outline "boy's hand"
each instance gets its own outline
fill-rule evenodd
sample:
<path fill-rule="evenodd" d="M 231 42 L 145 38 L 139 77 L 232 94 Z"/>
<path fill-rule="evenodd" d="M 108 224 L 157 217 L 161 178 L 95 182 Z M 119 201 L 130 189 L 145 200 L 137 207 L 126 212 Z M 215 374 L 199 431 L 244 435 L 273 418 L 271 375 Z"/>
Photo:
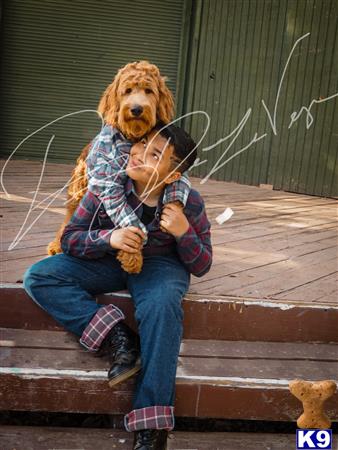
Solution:
<path fill-rule="evenodd" d="M 138 253 L 142 248 L 143 244 L 143 240 L 145 236 L 141 229 L 133 226 L 117 229 L 113 231 L 110 237 L 110 244 L 112 248 L 116 249 L 123 250 L 129 253 Z"/>
<path fill-rule="evenodd" d="M 160 223 L 161 229 L 169 233 L 178 238 L 184 234 L 188 229 L 190 225 L 183 211 L 183 207 L 173 203 L 169 203 L 164 206 L 162 212 Z"/>

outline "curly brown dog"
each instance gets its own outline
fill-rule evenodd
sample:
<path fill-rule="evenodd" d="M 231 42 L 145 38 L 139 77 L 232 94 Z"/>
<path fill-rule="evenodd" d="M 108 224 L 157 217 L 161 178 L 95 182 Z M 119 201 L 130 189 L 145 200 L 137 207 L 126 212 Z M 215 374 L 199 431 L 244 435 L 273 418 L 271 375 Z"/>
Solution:
<path fill-rule="evenodd" d="M 140 140 L 144 135 L 148 134 L 158 121 L 169 123 L 174 117 L 174 103 L 172 94 L 166 85 L 166 77 L 162 77 L 157 66 L 146 61 L 140 61 L 128 64 L 120 69 L 112 82 L 104 92 L 98 106 L 98 113 L 102 115 L 104 122 L 119 129 L 126 138 L 134 142 Z M 47 248 L 48 255 L 53 255 L 62 252 L 60 241 L 65 227 L 76 209 L 87 189 L 87 172 L 86 159 L 91 148 L 91 144 L 87 144 L 82 151 L 76 162 L 68 187 L 66 216 L 57 233 L 54 241 L 50 242 Z M 143 260 L 141 252 L 132 254 L 119 250 L 117 257 L 125 271 L 132 273 L 138 273 L 141 269 Z M 128 88 L 125 87 L 128 82 Z"/>

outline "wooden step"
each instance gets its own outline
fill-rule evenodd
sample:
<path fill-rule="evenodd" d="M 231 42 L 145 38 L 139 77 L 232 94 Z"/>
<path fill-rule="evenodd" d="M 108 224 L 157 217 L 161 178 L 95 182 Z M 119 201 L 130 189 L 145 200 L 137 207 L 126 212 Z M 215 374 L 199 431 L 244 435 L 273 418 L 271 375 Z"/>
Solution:
<path fill-rule="evenodd" d="M 192 339 L 204 339 L 257 341 L 338 343 L 338 304 L 327 304 L 283 301 L 237 297 L 188 294 L 183 301 L 184 315 L 184 337 Z M 58 330 L 63 329 L 49 315 L 36 305 L 23 289 L 22 284 L 15 285 L 5 284 L 0 288 L 0 326 L 10 328 Z M 136 324 L 134 318 L 134 307 L 130 295 L 125 292 L 97 296 L 97 301 L 102 304 L 113 303 L 123 310 L 127 318 L 126 322 L 136 331 Z"/>
<path fill-rule="evenodd" d="M 96 448 L 103 450 L 128 450 L 132 448 L 133 434 L 122 430 L 87 428 L 43 427 L 21 426 L 0 426 L 0 434 L 1 450 L 25 449 L 26 450 L 71 449 L 92 450 Z M 171 431 L 168 437 L 168 450 L 251 450 L 286 450 L 295 448 L 295 434 L 249 433 L 219 432 L 191 432 Z"/>
<path fill-rule="evenodd" d="M 325 379 L 332 379 L 338 382 L 338 344 L 231 341 L 182 339 L 177 371 L 175 412 L 176 416 L 254 420 L 295 421 L 302 411 L 300 402 L 289 392 L 288 384 L 291 379 L 300 378 L 313 381 Z M 74 335 L 64 331 L 2 329 L 0 331 L 1 340 L 0 353 L 0 410 L 6 410 L 124 414 L 131 409 L 133 390 L 135 386 L 136 375 L 110 389 L 107 382 L 107 370 L 110 364 L 106 359 L 98 358 L 81 347 Z M 326 410 L 332 421 L 338 419 L 338 392 L 326 402 Z"/>

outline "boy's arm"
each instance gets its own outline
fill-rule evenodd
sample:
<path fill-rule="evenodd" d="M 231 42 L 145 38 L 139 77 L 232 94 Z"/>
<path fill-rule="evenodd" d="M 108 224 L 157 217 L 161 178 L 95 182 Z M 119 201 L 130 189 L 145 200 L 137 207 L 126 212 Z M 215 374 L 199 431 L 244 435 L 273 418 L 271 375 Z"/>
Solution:
<path fill-rule="evenodd" d="M 177 246 L 177 250 L 180 258 L 184 264 L 192 274 L 198 277 L 201 277 L 209 271 L 212 263 L 212 250 L 210 230 L 211 226 L 206 214 L 204 202 L 201 196 L 198 193 L 198 207 L 194 211 L 194 215 L 189 216 L 189 228 L 181 237 L 176 238 Z"/>
<path fill-rule="evenodd" d="M 139 227 L 147 236 L 147 229 L 137 216 L 132 208 L 127 202 L 125 191 L 125 184 L 127 179 L 127 175 L 125 171 L 129 157 L 130 144 L 116 138 L 116 136 L 110 137 L 106 135 L 99 135 L 93 144 L 92 149 L 88 157 L 88 189 L 97 196 L 98 196 L 103 203 L 107 214 L 115 225 L 121 228 L 131 226 Z"/>
<path fill-rule="evenodd" d="M 87 191 L 63 232 L 61 239 L 61 247 L 64 253 L 81 258 L 90 259 L 96 259 L 102 257 L 108 252 L 114 251 L 110 245 L 110 236 L 113 230 L 111 229 L 93 229 L 97 224 L 96 215 L 101 202 L 89 191 Z"/>
<path fill-rule="evenodd" d="M 189 179 L 188 171 L 184 171 L 186 172 L 182 173 L 180 178 L 174 182 L 169 184 L 166 186 L 163 198 L 163 203 L 165 204 L 177 201 L 180 201 L 185 207 L 189 196 L 191 188 L 191 183 Z"/>

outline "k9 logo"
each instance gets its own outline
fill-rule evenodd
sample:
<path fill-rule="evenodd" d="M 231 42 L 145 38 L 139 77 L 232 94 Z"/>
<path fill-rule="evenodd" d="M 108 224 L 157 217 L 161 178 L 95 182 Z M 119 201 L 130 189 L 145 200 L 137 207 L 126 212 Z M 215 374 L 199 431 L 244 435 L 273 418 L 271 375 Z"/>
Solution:
<path fill-rule="evenodd" d="M 297 445 L 297 450 L 306 449 L 332 449 L 332 429 L 325 430 L 317 429 L 296 429 Z"/>

